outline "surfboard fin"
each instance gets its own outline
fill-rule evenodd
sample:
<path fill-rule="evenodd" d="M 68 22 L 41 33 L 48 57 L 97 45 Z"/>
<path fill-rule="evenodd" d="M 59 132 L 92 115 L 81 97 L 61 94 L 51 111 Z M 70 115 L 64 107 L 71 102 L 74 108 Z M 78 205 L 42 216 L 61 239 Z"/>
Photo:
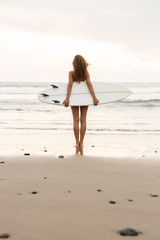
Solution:
<path fill-rule="evenodd" d="M 42 96 L 46 97 L 50 96 L 47 94 L 41 94 Z"/>
<path fill-rule="evenodd" d="M 58 88 L 58 86 L 54 85 L 49 85 L 52 86 L 54 88 Z"/>
<path fill-rule="evenodd" d="M 60 101 L 56 100 L 51 100 L 55 103 L 60 103 Z"/>

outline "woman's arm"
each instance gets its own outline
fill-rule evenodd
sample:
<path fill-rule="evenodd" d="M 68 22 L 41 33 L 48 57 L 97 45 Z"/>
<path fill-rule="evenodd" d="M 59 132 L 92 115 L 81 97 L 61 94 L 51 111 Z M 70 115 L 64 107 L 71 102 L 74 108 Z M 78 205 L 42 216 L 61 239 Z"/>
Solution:
<path fill-rule="evenodd" d="M 65 106 L 66 107 L 70 106 L 69 105 L 69 100 L 71 93 L 73 81 L 72 73 L 70 70 L 69 75 L 69 79 L 67 89 L 67 94 L 66 98 L 63 103 Z"/>
<path fill-rule="evenodd" d="M 98 105 L 99 101 L 96 97 L 95 94 L 92 84 L 90 80 L 90 76 L 88 72 L 87 71 L 87 75 L 86 82 L 90 92 L 93 98 L 93 101 L 94 105 Z"/>

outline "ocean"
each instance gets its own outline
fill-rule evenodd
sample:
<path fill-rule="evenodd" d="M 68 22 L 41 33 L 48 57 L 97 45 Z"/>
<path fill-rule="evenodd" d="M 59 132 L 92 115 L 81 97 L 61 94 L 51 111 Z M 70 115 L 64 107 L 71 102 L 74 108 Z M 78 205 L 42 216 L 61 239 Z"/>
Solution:
<path fill-rule="evenodd" d="M 1 149 L 5 148 L 5 151 L 9 151 L 9 149 L 33 148 L 34 145 L 39 150 L 47 147 L 55 150 L 52 152 L 56 153 L 58 149 L 68 149 L 64 145 L 73 147 L 74 143 L 74 137 L 72 127 L 72 116 L 70 107 L 66 108 L 61 106 L 57 106 L 43 103 L 38 100 L 38 93 L 49 86 L 52 83 L 44 82 L 29 82 L 25 83 L 15 82 L 0 82 L 0 139 L 1 137 L 0 143 Z M 155 148 L 155 144 L 160 138 L 160 83 L 140 83 L 136 82 L 126 83 L 116 83 L 130 89 L 134 94 L 123 100 L 103 105 L 89 107 L 87 119 L 87 128 L 85 141 L 87 146 L 92 147 L 90 150 L 95 151 L 95 144 L 104 150 L 108 145 L 110 154 L 114 148 L 127 150 L 127 154 L 135 151 L 137 146 L 135 139 L 146 139 L 140 143 L 148 148 Z M 127 139 L 125 144 L 121 144 L 123 139 Z M 129 149 L 133 151 L 128 151 L 127 145 Z M 133 138 L 135 143 L 132 143 Z M 159 147 L 156 144 L 156 149 Z"/>

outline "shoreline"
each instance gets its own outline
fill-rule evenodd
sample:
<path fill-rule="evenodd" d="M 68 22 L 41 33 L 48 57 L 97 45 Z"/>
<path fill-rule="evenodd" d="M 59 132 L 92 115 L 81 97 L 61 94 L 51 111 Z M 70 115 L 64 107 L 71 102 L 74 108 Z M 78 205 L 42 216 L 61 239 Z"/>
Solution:
<path fill-rule="evenodd" d="M 130 158 L 160 159 L 160 152 L 159 143 L 160 135 L 90 135 L 86 134 L 84 145 L 84 156 L 106 157 L 119 158 L 119 157 Z M 33 156 L 41 156 L 47 157 L 51 155 L 56 157 L 60 155 L 70 156 L 75 154 L 75 143 L 73 133 L 68 135 L 61 134 L 57 134 L 49 135 L 47 133 L 42 135 L 1 135 L 0 146 L 1 150 L 0 152 L 0 156 L 23 156 L 25 152 L 29 153 Z"/>

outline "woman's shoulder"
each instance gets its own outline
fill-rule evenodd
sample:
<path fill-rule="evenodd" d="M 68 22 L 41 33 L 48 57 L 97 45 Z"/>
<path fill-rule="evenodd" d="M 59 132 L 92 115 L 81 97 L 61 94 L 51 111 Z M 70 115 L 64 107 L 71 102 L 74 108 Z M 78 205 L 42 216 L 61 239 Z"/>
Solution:
<path fill-rule="evenodd" d="M 73 72 L 75 71 L 69 71 L 69 75 L 73 75 Z"/>
<path fill-rule="evenodd" d="M 87 69 L 86 74 L 87 76 L 90 75 Z"/>

